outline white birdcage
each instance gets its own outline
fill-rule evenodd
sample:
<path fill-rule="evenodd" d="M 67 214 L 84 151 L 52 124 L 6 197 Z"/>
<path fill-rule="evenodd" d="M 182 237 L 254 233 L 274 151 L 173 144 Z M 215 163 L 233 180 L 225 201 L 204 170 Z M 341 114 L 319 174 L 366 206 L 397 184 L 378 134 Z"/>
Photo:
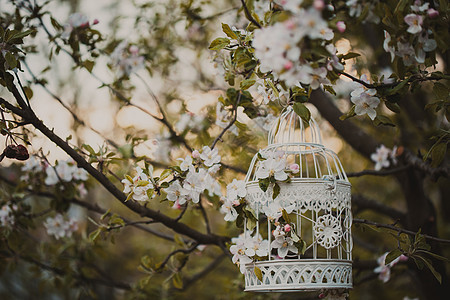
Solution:
<path fill-rule="evenodd" d="M 248 226 L 249 219 L 245 219 L 244 228 L 244 237 L 258 237 L 269 241 L 263 245 L 268 246 L 268 256 L 245 265 L 245 291 L 272 292 L 331 290 L 345 290 L 352 287 L 351 185 L 337 156 L 333 151 L 324 147 L 317 123 L 312 118 L 306 126 L 290 105 L 273 124 L 268 136 L 268 146 L 253 158 L 245 180 L 247 193 L 246 200 L 249 207 L 253 209 L 257 217 L 254 221 L 256 225 Z M 279 195 L 273 200 L 273 182 L 265 192 L 261 189 L 256 175 L 265 157 L 276 157 L 298 171 L 290 175 L 291 179 L 279 184 Z M 306 243 L 304 255 L 288 249 L 295 235 Z M 290 221 L 289 229 L 276 219 L 287 222 L 284 217 L 279 217 L 280 209 Z M 279 249 L 287 246 L 288 252 L 282 258 Z M 283 245 L 273 242 L 275 232 Z M 275 208 L 278 217 L 269 217 Z M 291 231 L 296 233 L 291 235 L 291 241 L 286 237 Z M 283 230 L 285 236 L 281 235 Z"/>

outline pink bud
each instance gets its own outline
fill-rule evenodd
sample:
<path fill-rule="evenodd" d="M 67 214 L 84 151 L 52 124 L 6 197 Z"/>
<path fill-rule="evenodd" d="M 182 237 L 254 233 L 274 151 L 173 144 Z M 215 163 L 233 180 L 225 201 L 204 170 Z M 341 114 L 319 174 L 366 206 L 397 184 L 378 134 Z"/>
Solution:
<path fill-rule="evenodd" d="M 402 254 L 399 258 L 399 261 L 403 262 L 401 261 L 407 261 L 408 259 L 408 257 Z"/>
<path fill-rule="evenodd" d="M 292 172 L 297 173 L 299 172 L 299 165 L 295 163 L 294 163 L 290 165 L 289 164 L 289 168 Z"/>
<path fill-rule="evenodd" d="M 284 231 L 286 232 L 290 232 L 291 230 L 291 226 L 288 224 L 287 223 L 284 227 Z"/>
<path fill-rule="evenodd" d="M 177 210 L 181 209 L 181 205 L 180 205 L 178 200 L 177 199 L 172 207 L 172 209 L 176 209 Z"/>
<path fill-rule="evenodd" d="M 195 158 L 199 158 L 200 156 L 200 154 L 198 150 L 194 150 L 192 153 L 192 157 Z"/>
<path fill-rule="evenodd" d="M 339 32 L 344 33 L 346 29 L 346 24 L 342 21 L 338 21 L 336 24 L 337 28 Z"/>
<path fill-rule="evenodd" d="M 437 18 L 435 17 L 439 16 L 439 12 L 436 10 L 432 8 L 431 8 L 427 10 L 427 15 L 431 18 Z"/>
<path fill-rule="evenodd" d="M 293 63 L 290 61 L 286 61 L 288 62 L 285 62 L 283 66 L 285 70 L 289 70 L 293 67 Z"/>
<path fill-rule="evenodd" d="M 133 45 L 132 44 L 129 48 L 129 52 L 132 54 L 138 54 L 139 50 L 139 48 L 137 46 Z"/>
<path fill-rule="evenodd" d="M 95 25 L 99 23 L 99 20 L 98 19 L 94 19 L 93 21 L 93 25 Z"/>
<path fill-rule="evenodd" d="M 322 299 L 326 297 L 326 294 L 324 293 L 320 293 L 318 296 L 319 299 Z"/>
<path fill-rule="evenodd" d="M 325 4 L 323 0 L 314 0 L 313 6 L 318 10 L 323 10 L 325 6 Z"/>
<path fill-rule="evenodd" d="M 296 25 L 295 21 L 292 19 L 290 19 L 286 21 L 285 20 L 284 25 L 285 25 L 287 29 L 291 30 L 295 29 Z"/>

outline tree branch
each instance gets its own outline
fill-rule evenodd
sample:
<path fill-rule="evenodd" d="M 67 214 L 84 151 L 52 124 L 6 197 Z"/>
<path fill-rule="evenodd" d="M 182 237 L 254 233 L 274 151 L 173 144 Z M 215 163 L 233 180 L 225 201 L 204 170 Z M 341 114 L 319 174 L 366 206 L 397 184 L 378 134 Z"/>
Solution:
<path fill-rule="evenodd" d="M 380 213 L 384 215 L 388 216 L 394 220 L 399 220 L 404 225 L 406 221 L 406 214 L 394 208 L 392 208 L 372 199 L 369 199 L 361 195 L 355 194 L 357 195 L 352 195 L 352 204 L 357 206 L 358 210 L 370 209 Z"/>
<path fill-rule="evenodd" d="M 208 265 L 201 271 L 189 278 L 184 279 L 183 284 L 183 289 L 181 290 L 186 290 L 190 287 L 196 282 L 204 277 L 214 270 L 222 261 L 228 255 L 222 254 L 221 255 L 217 257 Z"/>
<path fill-rule="evenodd" d="M 363 224 L 370 225 L 374 226 L 378 228 L 385 228 L 396 231 L 397 232 L 415 236 L 418 233 L 416 232 L 405 229 L 397 227 L 393 225 L 379 223 L 363 219 L 353 219 L 353 223 L 356 224 Z M 442 243 L 449 243 L 450 245 L 450 240 L 434 237 L 426 234 L 422 234 L 423 237 L 430 240 Z"/>
<path fill-rule="evenodd" d="M 378 170 L 380 171 L 374 170 L 364 170 L 359 172 L 355 172 L 347 173 L 347 177 L 359 177 L 367 175 L 378 176 L 383 176 L 392 175 L 398 173 L 403 172 L 410 168 L 410 166 L 406 165 L 408 166 L 401 166 L 397 168 L 395 168 L 384 170 Z"/>

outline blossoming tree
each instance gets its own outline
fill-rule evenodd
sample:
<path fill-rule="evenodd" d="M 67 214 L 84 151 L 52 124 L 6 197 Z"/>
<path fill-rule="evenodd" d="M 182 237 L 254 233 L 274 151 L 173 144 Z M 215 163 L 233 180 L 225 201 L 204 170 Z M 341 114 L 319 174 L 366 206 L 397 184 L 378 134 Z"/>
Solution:
<path fill-rule="evenodd" d="M 449 7 L 447 1 L 319 0 L 138 1 L 133 4 L 109 0 L 108 14 L 87 15 L 82 1 L 73 1 L 68 15 L 57 13 L 65 1 L 0 0 L 0 129 L 4 143 L 0 157 L 0 256 L 2 260 L 0 291 L 1 298 L 60 297 L 170 298 L 191 297 L 226 299 L 243 297 L 241 276 L 247 263 L 269 256 L 282 260 L 291 254 L 304 255 L 306 246 L 287 217 L 296 208 L 276 200 L 280 182 L 288 182 L 300 165 L 283 160 L 283 153 L 258 153 L 259 165 L 255 175 L 264 193 L 272 185 L 274 201 L 264 210 L 264 218 L 276 222 L 268 253 L 269 241 L 257 235 L 250 237 L 239 235 L 243 218 L 255 219 L 254 214 L 246 205 L 244 175 L 273 121 L 289 105 L 307 123 L 314 114 L 331 146 L 339 152 L 353 185 L 354 287 L 350 299 L 442 299 L 450 293 L 447 258 L 449 253 L 450 191 L 447 146 L 449 140 Z M 131 120 L 148 122 L 141 129 L 119 123 L 126 111 L 131 111 Z M 47 112 L 58 109 L 64 120 L 55 123 Z M 318 292 L 308 297 L 333 299 L 334 295 Z M 188 93 L 214 101 L 191 101 Z M 101 123 L 91 116 L 100 109 Z M 103 122 L 109 124 L 107 128 L 95 128 Z M 272 298 L 281 296 L 269 294 L 257 297 Z M 299 295 L 281 295 L 285 299 Z"/>

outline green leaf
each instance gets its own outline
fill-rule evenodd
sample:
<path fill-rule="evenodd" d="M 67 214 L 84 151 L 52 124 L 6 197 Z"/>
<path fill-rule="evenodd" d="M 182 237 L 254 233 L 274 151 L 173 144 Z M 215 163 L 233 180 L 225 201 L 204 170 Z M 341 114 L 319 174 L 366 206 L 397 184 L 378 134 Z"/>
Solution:
<path fill-rule="evenodd" d="M 275 183 L 273 188 L 273 192 L 272 199 L 276 199 L 277 197 L 280 193 L 281 188 L 280 187 L 278 184 L 279 183 Z"/>
<path fill-rule="evenodd" d="M 216 39 L 212 41 L 209 47 L 210 50 L 216 50 L 214 51 L 220 50 L 226 47 L 230 44 L 230 40 L 227 38 L 216 38 Z"/>
<path fill-rule="evenodd" d="M 159 180 L 161 181 L 169 177 L 171 174 L 172 173 L 170 169 L 166 169 L 161 173 L 160 178 Z"/>
<path fill-rule="evenodd" d="M 375 119 L 374 118 L 373 123 L 377 126 L 383 125 L 395 127 L 395 125 L 388 117 L 381 115 L 377 115 Z"/>
<path fill-rule="evenodd" d="M 345 60 L 346 60 L 354 58 L 361 56 L 360 54 L 352 52 L 349 52 L 341 57 Z"/>
<path fill-rule="evenodd" d="M 257 224 L 257 220 L 256 220 L 252 218 L 247 218 L 246 221 L 247 229 L 251 231 L 255 228 Z"/>
<path fill-rule="evenodd" d="M 85 60 L 84 62 L 83 60 L 82 66 L 85 68 L 91 73 L 94 66 L 95 62 L 90 60 Z"/>
<path fill-rule="evenodd" d="M 182 247 L 185 247 L 185 243 L 184 242 L 179 234 L 175 234 L 174 236 L 174 240 L 176 244 Z"/>
<path fill-rule="evenodd" d="M 387 265 L 397 258 L 403 254 L 403 253 L 404 252 L 397 248 L 388 253 L 388 254 L 385 259 L 385 265 Z"/>
<path fill-rule="evenodd" d="M 282 211 L 282 216 L 285 222 L 287 223 L 291 223 L 289 215 L 284 208 Z"/>
<path fill-rule="evenodd" d="M 261 269 L 256 266 L 254 268 L 254 272 L 256 276 L 258 279 L 259 280 L 262 282 L 263 278 L 263 275 Z"/>
<path fill-rule="evenodd" d="M 4 56 L 5 59 L 9 67 L 9 68 L 13 69 L 17 67 L 17 61 L 12 53 L 8 52 L 6 52 L 6 54 Z"/>
<path fill-rule="evenodd" d="M 259 179 L 259 186 L 263 192 L 266 192 L 269 186 L 270 182 L 269 178 L 264 178 L 266 179 Z"/>
<path fill-rule="evenodd" d="M 242 81 L 241 80 L 240 87 L 243 90 L 245 90 L 249 88 L 254 85 L 256 81 L 253 79 L 246 79 Z"/>
<path fill-rule="evenodd" d="M 152 198 L 154 194 L 154 189 L 148 189 L 146 192 L 147 195 L 149 199 L 153 199 Z"/>
<path fill-rule="evenodd" d="M 132 197 L 134 193 L 132 191 L 127 197 L 125 201 L 125 202 L 129 201 Z"/>
<path fill-rule="evenodd" d="M 437 82 L 436 82 L 433 87 L 433 93 L 438 100 L 445 100 L 449 98 L 449 88 L 445 85 L 441 83 Z"/>
<path fill-rule="evenodd" d="M 427 267 L 432 273 L 438 281 L 441 285 L 442 283 L 442 278 L 440 273 L 436 271 L 432 265 L 431 261 L 430 260 L 418 255 L 415 257 L 421 260 Z"/>
<path fill-rule="evenodd" d="M 26 86 L 25 85 L 24 90 L 25 94 L 28 100 L 32 98 L 33 96 L 33 92 L 31 88 Z"/>
<path fill-rule="evenodd" d="M 233 31 L 228 24 L 222 23 L 222 29 L 225 34 L 229 37 L 233 39 L 237 39 L 238 38 L 236 34 Z"/>
<path fill-rule="evenodd" d="M 393 112 L 398 113 L 402 112 L 401 111 L 400 106 L 396 103 L 391 102 L 387 101 L 385 101 L 385 104 L 387 108 Z"/>
<path fill-rule="evenodd" d="M 357 106 L 353 105 L 350 110 L 346 113 L 340 116 L 339 119 L 343 121 L 347 119 L 355 116 L 356 115 L 355 111 L 355 107 Z"/>
<path fill-rule="evenodd" d="M 176 273 L 172 278 L 172 282 L 174 287 L 177 289 L 182 289 L 183 287 L 183 283 L 180 273 Z"/>
<path fill-rule="evenodd" d="M 445 143 L 441 143 L 432 148 L 431 155 L 432 160 L 431 165 L 433 167 L 437 167 L 441 164 L 445 157 L 447 150 L 447 144 Z"/>
<path fill-rule="evenodd" d="M 336 93 L 332 86 L 328 85 L 323 85 L 324 90 L 335 96 L 336 96 Z"/>
<path fill-rule="evenodd" d="M 110 213 L 111 209 L 109 209 L 101 216 L 100 220 L 104 220 Z"/>
<path fill-rule="evenodd" d="M 304 104 L 297 102 L 295 104 L 294 102 L 293 108 L 296 114 L 302 118 L 302 120 L 306 122 L 307 124 L 310 120 L 311 116 L 310 112 L 307 107 Z"/>
<path fill-rule="evenodd" d="M 436 259 L 448 262 L 450 261 L 448 258 L 438 255 L 429 251 L 423 250 L 419 250 L 421 249 L 415 251 L 417 252 L 424 253 L 429 255 L 435 258 Z"/>
<path fill-rule="evenodd" d="M 387 91 L 388 96 L 389 95 L 392 95 L 397 93 L 408 84 L 409 78 L 406 78 L 406 79 L 402 81 L 394 87 L 391 89 Z"/>
<path fill-rule="evenodd" d="M 34 30 L 27 30 L 23 32 L 19 32 L 14 34 L 10 37 L 10 40 L 16 39 L 20 39 L 29 35 L 33 33 L 34 32 L 36 31 Z"/>
<path fill-rule="evenodd" d="M 90 155 L 95 156 L 96 156 L 96 152 L 94 150 L 91 146 L 87 144 L 83 144 L 82 147 L 82 148 L 86 149 L 89 153 Z M 133 182 L 132 180 L 129 182 Z"/>
<path fill-rule="evenodd" d="M 89 239 L 91 242 L 95 242 L 98 238 L 100 234 L 103 231 L 100 228 L 94 231 L 89 234 Z"/>
<path fill-rule="evenodd" d="M 133 183 L 133 178 L 131 176 L 127 175 L 125 175 L 125 178 L 131 183 Z"/>

